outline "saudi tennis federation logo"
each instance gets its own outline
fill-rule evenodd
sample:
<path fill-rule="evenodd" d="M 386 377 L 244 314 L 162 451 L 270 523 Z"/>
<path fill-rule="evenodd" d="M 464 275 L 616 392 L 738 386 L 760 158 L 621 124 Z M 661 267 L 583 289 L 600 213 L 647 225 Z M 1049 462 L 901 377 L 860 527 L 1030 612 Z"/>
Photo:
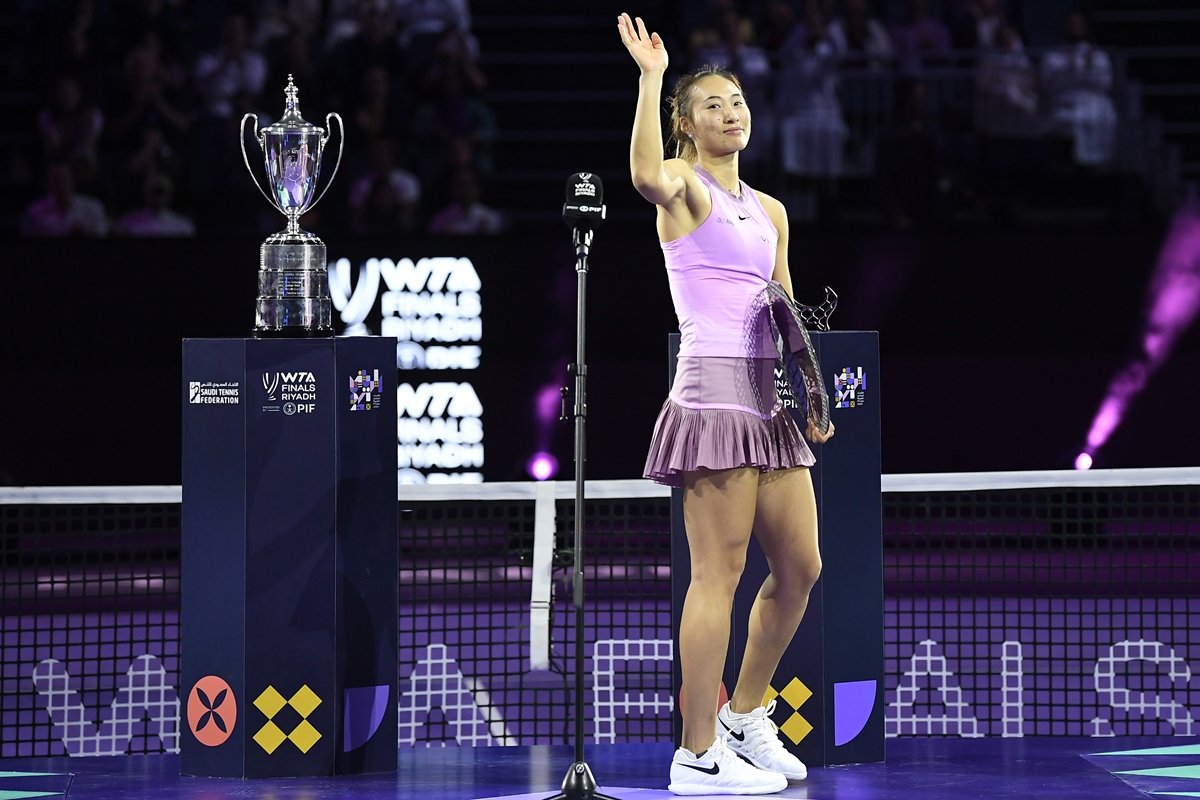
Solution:
<path fill-rule="evenodd" d="M 365 370 L 358 370 L 355 375 L 350 376 L 350 411 L 368 411 L 378 408 L 382 392 L 382 384 L 379 370 L 375 369 L 369 373 Z"/>
<path fill-rule="evenodd" d="M 188 725 L 195 738 L 202 744 L 209 747 L 215 747 L 224 743 L 232 733 L 237 720 L 237 705 L 231 688 L 227 682 L 218 676 L 209 675 L 202 678 L 196 683 L 188 700 L 187 709 Z"/>
<path fill-rule="evenodd" d="M 856 368 L 844 367 L 841 372 L 834 376 L 835 401 L 834 408 L 851 408 L 860 407 L 865 404 L 866 382 L 866 376 L 861 366 Z"/>

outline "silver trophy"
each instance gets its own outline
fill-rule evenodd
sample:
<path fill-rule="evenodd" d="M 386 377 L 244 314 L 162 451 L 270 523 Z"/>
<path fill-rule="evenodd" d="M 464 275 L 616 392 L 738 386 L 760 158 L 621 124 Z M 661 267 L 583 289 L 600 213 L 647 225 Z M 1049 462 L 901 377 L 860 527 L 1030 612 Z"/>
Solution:
<path fill-rule="evenodd" d="M 325 130 L 310 124 L 300 116 L 297 89 L 290 74 L 285 92 L 286 106 L 283 118 L 259 131 L 257 115 L 246 113 L 241 122 L 241 144 L 244 160 L 256 185 L 267 200 L 287 217 L 287 229 L 269 237 L 260 247 L 259 288 L 254 335 L 258 337 L 312 337 L 333 335 L 325 246 L 320 238 L 299 228 L 298 219 L 318 203 L 328 189 L 340 165 L 344 143 L 344 128 L 341 117 L 336 113 L 327 114 Z M 340 134 L 338 160 L 324 190 L 314 201 L 324 148 L 331 133 L 331 120 L 337 120 Z M 246 122 L 253 119 L 253 133 L 263 152 L 270 193 L 263 189 L 250 165 L 245 146 Z"/>

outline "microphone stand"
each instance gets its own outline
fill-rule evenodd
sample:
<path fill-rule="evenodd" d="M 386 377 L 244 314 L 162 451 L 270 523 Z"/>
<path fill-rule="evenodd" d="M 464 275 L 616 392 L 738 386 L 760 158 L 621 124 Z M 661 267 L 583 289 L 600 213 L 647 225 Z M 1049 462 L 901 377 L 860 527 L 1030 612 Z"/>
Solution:
<path fill-rule="evenodd" d="M 575 692 L 574 760 L 562 784 L 562 791 L 546 800 L 617 800 L 597 792 L 598 785 L 585 760 L 584 745 L 585 646 L 584 607 L 584 507 L 586 444 L 586 384 L 587 370 L 585 362 L 586 284 L 588 266 L 588 254 L 593 234 L 591 229 L 573 228 L 573 241 L 576 253 L 577 291 L 577 338 L 576 361 L 567 368 L 574 377 L 574 402 L 573 406 L 575 482 L 574 556 L 572 581 L 575 624 Z M 564 422 L 567 391 L 564 387 Z"/>

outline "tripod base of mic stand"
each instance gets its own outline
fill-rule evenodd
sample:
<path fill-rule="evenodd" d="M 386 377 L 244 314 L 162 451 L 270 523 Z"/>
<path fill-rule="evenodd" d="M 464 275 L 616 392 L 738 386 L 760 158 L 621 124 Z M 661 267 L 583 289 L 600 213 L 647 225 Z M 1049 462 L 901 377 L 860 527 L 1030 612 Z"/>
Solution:
<path fill-rule="evenodd" d="M 558 794 L 545 799 L 547 800 L 618 800 L 597 792 L 598 786 L 590 769 L 585 762 L 578 761 L 572 764 L 562 784 L 562 791 Z"/>

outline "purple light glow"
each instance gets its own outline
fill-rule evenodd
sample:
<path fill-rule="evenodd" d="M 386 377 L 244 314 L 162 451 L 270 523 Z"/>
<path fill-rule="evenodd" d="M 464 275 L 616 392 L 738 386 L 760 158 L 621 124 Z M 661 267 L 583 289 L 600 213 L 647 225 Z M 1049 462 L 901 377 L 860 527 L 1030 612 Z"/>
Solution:
<path fill-rule="evenodd" d="M 527 473 L 537 480 L 542 481 L 548 480 L 557 474 L 559 466 L 557 460 L 552 454 L 545 452 L 538 452 L 533 455 L 526 464 Z"/>
<path fill-rule="evenodd" d="M 1093 464 L 1093 458 L 1089 453 L 1085 452 L 1079 454 L 1074 463 L 1075 469 L 1080 471 L 1089 470 Z"/>
<path fill-rule="evenodd" d="M 561 394 L 560 387 L 556 384 L 548 384 L 539 389 L 535 399 L 535 407 L 537 419 L 543 423 L 555 422 L 558 418 L 561 410 Z"/>
<path fill-rule="evenodd" d="M 1193 322 L 1200 309 L 1200 200 L 1193 192 L 1176 215 L 1162 247 L 1147 292 L 1147 305 L 1141 340 L 1141 352 L 1114 376 L 1087 435 L 1087 451 L 1076 460 L 1076 469 L 1088 469 L 1092 462 L 1091 455 L 1104 445 L 1122 421 L 1130 404 L 1144 388 L 1150 378 L 1168 358 L 1175 343 Z M 1088 466 L 1079 466 L 1085 455 Z"/>

